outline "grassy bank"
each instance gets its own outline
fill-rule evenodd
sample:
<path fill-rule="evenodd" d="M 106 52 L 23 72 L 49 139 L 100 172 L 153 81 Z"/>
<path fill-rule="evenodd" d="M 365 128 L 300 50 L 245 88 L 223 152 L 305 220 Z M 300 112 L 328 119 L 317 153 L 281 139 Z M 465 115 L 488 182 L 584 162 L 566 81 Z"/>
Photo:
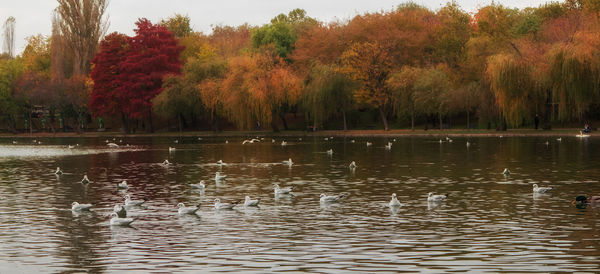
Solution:
<path fill-rule="evenodd" d="M 498 137 L 502 136 L 506 137 L 513 136 L 573 136 L 579 133 L 579 129 L 574 128 L 570 129 L 564 129 L 544 130 L 522 129 L 510 129 L 506 131 L 453 129 L 447 130 L 391 130 L 387 131 L 379 130 L 350 130 L 346 131 L 336 130 L 331 130 L 311 132 L 303 131 L 283 131 L 279 132 L 265 131 L 224 131 L 217 133 L 210 131 L 168 132 L 144 133 L 140 133 L 124 135 L 122 132 L 85 132 L 80 134 L 73 132 L 58 132 L 55 134 L 51 133 L 41 132 L 31 134 L 27 133 L 14 134 L 10 133 L 1 133 L 0 137 L 5 138 L 25 138 L 29 137 L 33 138 L 56 137 L 98 137 L 121 136 L 135 137 L 142 136 L 192 136 L 215 137 L 245 137 L 262 136 L 291 137 L 327 136 L 348 137 L 443 137 L 447 136 L 452 137 Z M 594 132 L 590 135 L 595 136 L 599 134 Z"/>

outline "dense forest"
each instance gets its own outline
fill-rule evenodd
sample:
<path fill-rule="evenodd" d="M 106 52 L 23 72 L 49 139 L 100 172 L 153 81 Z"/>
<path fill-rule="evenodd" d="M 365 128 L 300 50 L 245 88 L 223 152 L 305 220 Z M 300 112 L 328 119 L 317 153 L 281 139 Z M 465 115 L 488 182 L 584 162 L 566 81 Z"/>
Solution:
<path fill-rule="evenodd" d="M 59 0 L 52 22 L 52 34 L 31 36 L 23 53 L 15 57 L 12 38 L 16 20 L 11 17 L 3 23 L 4 52 L 0 59 L 0 127 L 11 132 L 27 131 L 94 130 L 100 127 L 128 132 L 161 130 L 286 129 L 306 129 L 423 128 L 516 128 L 531 125 L 535 116 L 539 115 L 542 127 L 599 120 L 600 114 L 600 0 L 567 0 L 524 9 L 512 9 L 497 3 L 482 7 L 473 13 L 466 13 L 454 1 L 435 11 L 411 2 L 400 4 L 392 10 L 361 14 L 346 20 L 322 23 L 299 9 L 275 16 L 269 23 L 261 26 L 214 26 L 210 34 L 193 31 L 190 17 L 177 14 L 154 23 L 142 18 L 136 23 L 134 36 L 107 32 L 106 0 Z"/>

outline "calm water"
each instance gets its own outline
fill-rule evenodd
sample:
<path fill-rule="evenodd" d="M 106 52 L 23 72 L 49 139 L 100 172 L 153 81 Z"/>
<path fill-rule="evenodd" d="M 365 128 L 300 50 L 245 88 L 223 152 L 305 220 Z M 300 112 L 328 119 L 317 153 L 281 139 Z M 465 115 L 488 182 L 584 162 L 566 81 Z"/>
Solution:
<path fill-rule="evenodd" d="M 440 143 L 435 138 L 398 138 L 390 151 L 384 150 L 385 138 L 356 138 L 355 144 L 341 137 L 326 142 L 323 138 L 288 138 L 289 144 L 283 147 L 267 138 L 265 142 L 241 145 L 242 139 L 225 138 L 178 138 L 166 138 L 125 138 L 119 150 L 108 150 L 103 139 L 41 139 L 42 145 L 32 145 L 31 139 L 0 139 L 0 273 L 110 272 L 284 272 L 288 271 L 331 272 L 401 271 L 440 272 L 463 271 L 483 272 L 600 271 L 600 207 L 575 208 L 570 203 L 577 194 L 600 194 L 600 139 L 563 137 L 561 142 L 543 137 L 517 138 L 468 138 L 472 145 L 466 147 L 467 138 L 455 138 L 453 143 Z M 131 227 L 110 227 L 108 215 L 115 204 L 123 201 L 123 195 L 115 185 L 122 180 L 128 181 L 133 199 L 148 199 L 147 206 L 134 208 L 128 212 L 135 220 Z M 232 211 L 215 211 L 211 204 L 215 196 L 226 202 L 242 200 L 245 195 L 261 199 L 259 208 L 237 208 Z M 342 203 L 323 206 L 319 205 L 319 194 L 347 192 L 351 195 Z M 179 216 L 175 206 L 179 201 L 190 205 L 204 203 L 196 216 Z M 274 199 L 272 183 L 295 187 L 295 197 Z M 427 205 L 426 198 L 429 191 L 450 194 L 449 200 L 438 206 Z M 74 215 L 70 209 L 72 201 L 95 204 L 91 212 Z M 532 183 L 555 187 L 549 195 L 532 196 Z M 386 205 L 394 191 L 405 206 L 393 211 Z M 227 181 L 216 184 L 213 178 L 216 170 L 228 175 Z M 205 192 L 191 190 L 190 185 L 206 180 Z M 87 188 L 78 182 L 86 172 L 92 182 Z M 291 157 L 295 164 L 290 168 L 279 163 Z M 66 173 L 59 177 L 52 174 L 58 165 Z M 353 172 L 346 166 L 354 160 L 359 167 Z M 506 166 L 513 172 L 507 179 L 501 173 Z M 169 168 L 159 164 L 166 159 L 173 163 Z M 220 158 L 227 164 L 220 167 L 214 163 Z M 76 143 L 81 144 L 72 150 L 65 147 Z M 324 152 L 330 148 L 335 152 L 331 156 Z M 374 142 L 370 148 L 364 144 L 367 140 Z M 169 145 L 178 149 L 168 153 Z"/>

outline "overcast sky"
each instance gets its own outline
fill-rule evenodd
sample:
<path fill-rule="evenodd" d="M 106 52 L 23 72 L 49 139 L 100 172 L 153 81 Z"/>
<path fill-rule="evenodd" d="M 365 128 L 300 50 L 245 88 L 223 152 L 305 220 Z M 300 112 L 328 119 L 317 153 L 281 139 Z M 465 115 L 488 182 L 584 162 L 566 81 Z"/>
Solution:
<path fill-rule="evenodd" d="M 190 16 L 193 30 L 209 33 L 212 25 L 231 25 L 236 26 L 247 22 L 252 25 L 261 25 L 269 22 L 271 18 L 280 13 L 286 13 L 295 8 L 301 8 L 307 11 L 308 16 L 314 17 L 321 21 L 327 22 L 338 19 L 347 19 L 361 13 L 392 9 L 399 4 L 407 1 L 400 0 L 232 0 L 110 0 L 107 13 L 110 21 L 109 33 L 116 31 L 132 35 L 135 21 L 139 18 L 144 17 L 157 22 L 176 13 Z M 0 7 L 0 21 L 2 25 L 10 15 L 16 18 L 15 38 L 16 50 L 19 55 L 25 47 L 25 37 L 38 34 L 49 35 L 51 31 L 51 18 L 52 10 L 57 6 L 57 2 L 53 0 L 18 0 L 4 2 Z M 509 7 L 521 8 L 535 6 L 548 2 L 548 0 L 497 0 L 496 2 Z M 457 0 L 456 2 L 465 10 L 469 12 L 476 11 L 478 7 L 488 5 L 492 0 Z M 437 10 L 451 0 L 418 0 L 413 2 L 424 5 L 433 10 Z"/>

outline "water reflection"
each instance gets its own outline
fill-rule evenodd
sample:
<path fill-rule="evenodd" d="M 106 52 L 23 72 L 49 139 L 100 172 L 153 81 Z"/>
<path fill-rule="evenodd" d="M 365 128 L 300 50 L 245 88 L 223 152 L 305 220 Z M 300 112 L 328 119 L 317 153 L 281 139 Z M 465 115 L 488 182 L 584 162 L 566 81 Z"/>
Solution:
<path fill-rule="evenodd" d="M 437 138 L 398 138 L 390 151 L 383 148 L 390 140 L 383 138 L 302 138 L 289 138 L 287 147 L 270 141 L 241 145 L 243 139 L 228 138 L 230 143 L 218 138 L 126 138 L 131 147 L 118 150 L 107 149 L 104 139 L 42 139 L 43 145 L 22 145 L 25 141 L 0 140 L 0 176 L 0 273 L 11 272 L 16 265 L 25 272 L 170 272 L 175 270 L 186 272 L 246 271 L 255 272 L 302 271 L 339 272 L 405 271 L 436 272 L 463 271 L 486 272 L 593 272 L 600 269 L 600 237 L 597 226 L 600 209 L 594 205 L 578 208 L 569 202 L 580 193 L 600 194 L 599 150 L 594 138 L 579 139 L 563 137 L 561 142 L 550 141 L 545 146 L 546 138 L 470 138 L 468 150 L 465 138 L 453 138 L 453 142 L 440 142 Z M 144 207 L 130 207 L 127 216 L 136 219 L 130 227 L 110 227 L 108 218 L 115 204 L 124 202 L 124 194 L 147 201 Z M 261 200 L 260 207 L 221 211 L 213 209 L 213 201 L 217 197 L 224 201 L 242 201 L 245 195 Z M 319 193 L 350 193 L 341 203 L 319 204 Z M 196 215 L 179 215 L 175 206 L 180 202 L 190 205 L 202 204 Z M 69 206 L 74 201 L 94 204 L 92 212 L 72 213 Z M 426 201 L 429 191 L 451 194 L 445 202 L 432 204 Z M 274 195 L 273 183 L 294 187 L 293 195 Z M 532 183 L 555 188 L 546 194 L 533 194 Z M 386 205 L 394 191 L 404 206 L 391 208 Z M 228 175 L 227 181 L 214 181 L 216 172 Z M 79 183 L 85 173 L 93 182 L 86 186 Z M 128 183 L 128 190 L 119 190 L 116 185 L 125 179 Z M 204 190 L 191 188 L 202 180 L 206 181 Z M 58 177 L 53 173 L 58 165 L 66 172 Z M 295 161 L 292 167 L 281 164 L 283 158 Z M 501 173 L 506 167 L 512 172 L 508 177 Z M 65 145 L 79 143 L 79 147 L 68 149 Z M 348 168 L 351 161 L 356 161 L 357 169 Z M 173 164 L 161 165 L 166 158 Z"/>

